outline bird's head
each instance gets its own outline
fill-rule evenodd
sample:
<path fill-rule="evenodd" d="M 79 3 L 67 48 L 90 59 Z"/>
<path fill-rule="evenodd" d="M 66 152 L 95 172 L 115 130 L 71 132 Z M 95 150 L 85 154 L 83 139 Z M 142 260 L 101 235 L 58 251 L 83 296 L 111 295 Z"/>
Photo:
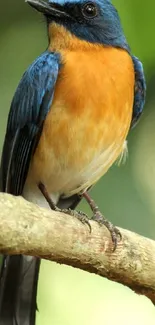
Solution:
<path fill-rule="evenodd" d="M 62 27 L 72 35 L 81 40 L 84 41 L 95 44 L 101 44 L 107 46 L 111 46 L 123 48 L 129 50 L 127 42 L 123 32 L 119 16 L 117 11 L 113 5 L 110 0 L 52 0 L 47 1 L 41 0 L 27 0 L 28 3 L 34 8 L 42 13 L 46 17 L 47 21 L 48 27 L 53 24 L 59 25 L 61 29 Z"/>

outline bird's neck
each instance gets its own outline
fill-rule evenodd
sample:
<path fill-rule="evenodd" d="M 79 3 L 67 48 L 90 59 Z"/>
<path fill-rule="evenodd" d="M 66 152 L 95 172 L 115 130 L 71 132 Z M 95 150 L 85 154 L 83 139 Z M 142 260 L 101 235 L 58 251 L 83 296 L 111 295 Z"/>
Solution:
<path fill-rule="evenodd" d="M 68 51 L 83 50 L 81 51 L 98 50 L 103 49 L 103 45 L 98 44 L 94 44 L 83 40 L 81 40 L 72 34 L 64 27 L 63 26 L 56 23 L 52 23 L 48 26 L 49 44 L 49 49 L 50 51 L 54 51 L 61 52 L 66 50 Z"/>
<path fill-rule="evenodd" d="M 120 48 L 130 53 L 130 50 L 128 45 L 126 42 L 125 37 L 123 42 L 122 37 L 115 40 L 116 41 L 113 40 L 112 44 L 94 43 L 89 42 L 81 39 L 77 37 L 68 30 L 63 26 L 58 24 L 58 23 L 53 22 L 48 25 L 49 45 L 49 50 L 52 51 L 61 52 L 61 53 L 66 50 L 67 51 L 99 51 L 104 49 L 102 48 L 112 47 L 116 48 Z"/>

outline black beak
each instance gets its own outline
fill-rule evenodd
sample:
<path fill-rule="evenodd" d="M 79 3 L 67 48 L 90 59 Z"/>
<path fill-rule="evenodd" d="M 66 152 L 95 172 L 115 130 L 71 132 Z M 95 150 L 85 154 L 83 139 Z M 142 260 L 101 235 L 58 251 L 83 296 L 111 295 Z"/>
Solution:
<path fill-rule="evenodd" d="M 64 13 L 63 7 L 55 3 L 49 3 L 45 1 L 41 0 L 25 0 L 28 4 L 38 11 L 42 13 L 46 16 L 57 17 L 61 18 L 65 18 L 70 17 L 65 11 Z"/>

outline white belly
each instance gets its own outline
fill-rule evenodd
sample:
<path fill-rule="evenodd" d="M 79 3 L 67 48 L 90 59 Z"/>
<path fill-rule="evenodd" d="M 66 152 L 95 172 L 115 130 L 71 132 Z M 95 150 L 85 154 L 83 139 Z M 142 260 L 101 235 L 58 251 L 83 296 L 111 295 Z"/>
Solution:
<path fill-rule="evenodd" d="M 74 194 L 78 193 L 83 192 L 98 180 L 102 175 L 106 173 L 110 166 L 115 161 L 119 154 L 123 157 L 127 150 L 127 142 L 125 141 L 122 148 L 115 143 L 108 148 L 99 155 L 95 157 L 89 165 L 81 170 L 76 174 L 70 170 L 62 170 L 61 174 L 57 174 L 49 173 L 50 177 L 44 183 L 53 202 L 56 204 L 61 196 L 68 197 Z M 23 190 L 23 195 L 27 200 L 46 208 L 50 208 L 47 202 L 40 191 L 37 185 L 35 174 L 34 170 L 30 170 L 28 177 Z"/>

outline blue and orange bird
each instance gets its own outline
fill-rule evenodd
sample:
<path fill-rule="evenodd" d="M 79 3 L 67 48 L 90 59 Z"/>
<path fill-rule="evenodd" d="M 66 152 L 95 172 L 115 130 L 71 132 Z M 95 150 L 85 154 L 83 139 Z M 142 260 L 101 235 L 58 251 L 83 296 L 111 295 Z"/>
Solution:
<path fill-rule="evenodd" d="M 10 110 L 2 155 L 1 168 L 2 191 L 16 195 L 21 195 L 28 200 L 44 207 L 56 209 L 74 209 L 82 197 L 85 197 L 93 212 L 93 219 L 105 224 L 109 230 L 115 247 L 119 233 L 115 227 L 102 216 L 87 192 L 110 167 L 125 150 L 126 146 L 126 138 L 130 129 L 136 124 L 142 112 L 145 99 L 145 81 L 142 63 L 132 54 L 122 29 L 118 13 L 110 0 L 55 0 L 51 1 L 27 0 L 28 4 L 40 12 L 45 16 L 47 24 L 49 45 L 47 50 L 36 59 L 24 74 L 14 95 Z M 35 325 L 37 283 L 40 262 L 37 258 L 25 256 L 5 256 L 1 272 L 0 295 L 0 324 Z"/>

